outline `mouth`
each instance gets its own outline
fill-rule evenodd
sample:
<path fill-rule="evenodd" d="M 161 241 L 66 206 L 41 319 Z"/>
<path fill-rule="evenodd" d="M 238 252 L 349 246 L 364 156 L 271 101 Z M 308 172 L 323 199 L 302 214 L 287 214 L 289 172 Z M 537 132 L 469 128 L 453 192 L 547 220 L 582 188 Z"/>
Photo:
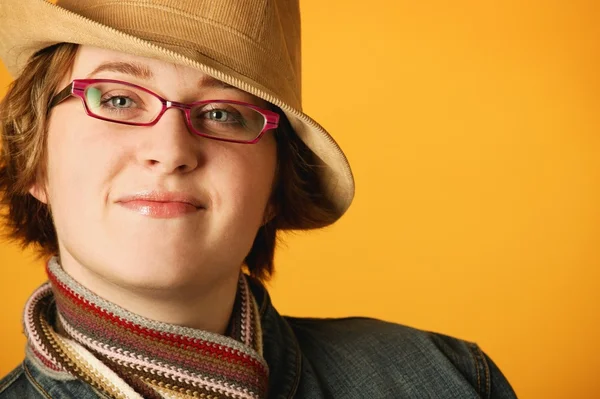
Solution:
<path fill-rule="evenodd" d="M 190 214 L 197 212 L 204 208 L 197 207 L 190 203 L 173 201 L 163 201 L 137 200 L 131 200 L 133 201 L 121 202 L 118 204 L 141 215 L 156 218 L 174 218 Z"/>
<path fill-rule="evenodd" d="M 143 192 L 127 197 L 122 198 L 116 202 L 125 208 L 144 216 L 155 218 L 174 218 L 195 213 L 205 208 L 197 198 L 188 194 L 180 192 L 150 191 Z"/>

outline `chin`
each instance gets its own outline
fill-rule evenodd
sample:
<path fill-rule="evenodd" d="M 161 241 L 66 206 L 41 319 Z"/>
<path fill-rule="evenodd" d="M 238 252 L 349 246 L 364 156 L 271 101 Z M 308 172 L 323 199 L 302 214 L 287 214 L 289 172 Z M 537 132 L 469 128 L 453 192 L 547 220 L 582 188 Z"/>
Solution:
<path fill-rule="evenodd" d="M 127 260 L 118 263 L 113 270 L 114 277 L 128 286 L 133 287 L 151 289 L 175 289 L 193 286 L 195 284 L 200 284 L 205 279 L 209 279 L 210 271 L 205 270 L 201 262 L 198 262 L 198 257 L 189 257 L 180 255 L 165 256 L 164 252 L 160 253 L 149 252 L 142 255 L 136 255 L 135 259 Z"/>

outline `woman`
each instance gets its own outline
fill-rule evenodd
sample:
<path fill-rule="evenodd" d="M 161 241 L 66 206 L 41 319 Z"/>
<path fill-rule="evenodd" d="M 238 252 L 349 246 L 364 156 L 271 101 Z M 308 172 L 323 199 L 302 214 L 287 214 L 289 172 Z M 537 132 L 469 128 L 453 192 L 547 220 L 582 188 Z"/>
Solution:
<path fill-rule="evenodd" d="M 0 7 L 0 56 L 16 79 L 0 107 L 2 142 L 0 185 L 11 237 L 39 247 L 47 262 L 48 283 L 36 290 L 26 304 L 24 322 L 28 343 L 24 362 L 0 382 L 0 398 L 162 398 L 204 397 L 209 398 L 291 398 L 368 397 L 513 398 L 513 390 L 493 363 L 475 344 L 370 319 L 323 320 L 283 318 L 274 309 L 262 284 L 272 272 L 276 233 L 282 229 L 311 229 L 331 224 L 345 212 L 353 197 L 354 185 L 350 168 L 341 150 L 325 130 L 300 111 L 300 20 L 297 2 L 286 0 L 130 0 L 61 0 L 55 5 L 42 0 L 4 0 Z"/>

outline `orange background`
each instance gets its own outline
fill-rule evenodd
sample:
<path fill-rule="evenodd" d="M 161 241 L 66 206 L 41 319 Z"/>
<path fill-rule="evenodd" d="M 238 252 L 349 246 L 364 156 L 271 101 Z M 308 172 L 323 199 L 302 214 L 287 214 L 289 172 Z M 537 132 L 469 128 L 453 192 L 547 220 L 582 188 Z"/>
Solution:
<path fill-rule="evenodd" d="M 304 27 L 304 109 L 333 133 L 350 158 L 357 181 L 357 199 L 346 216 L 336 225 L 321 231 L 288 235 L 277 255 L 278 274 L 270 286 L 278 310 L 291 315 L 323 316 L 368 315 L 477 341 L 500 366 L 521 398 L 593 398 L 600 390 L 600 293 L 600 107 L 599 6 L 597 1 L 468 1 L 302 0 Z M 1 354 L 0 375 L 9 371 L 24 355 L 19 316 L 26 297 L 43 279 L 42 268 L 12 245 L 0 243 Z M 2 70 L 0 79 L 2 94 L 10 79 Z"/>

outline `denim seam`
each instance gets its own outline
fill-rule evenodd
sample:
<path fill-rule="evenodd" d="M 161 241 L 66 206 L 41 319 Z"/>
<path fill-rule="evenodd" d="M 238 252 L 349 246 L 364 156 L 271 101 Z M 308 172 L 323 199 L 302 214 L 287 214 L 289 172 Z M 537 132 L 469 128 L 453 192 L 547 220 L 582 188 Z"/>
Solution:
<path fill-rule="evenodd" d="M 287 385 L 286 389 L 289 389 L 287 398 L 290 399 L 295 397 L 301 378 L 302 366 L 303 359 L 302 358 L 302 354 L 299 343 L 295 334 L 292 328 L 287 320 L 283 319 L 284 327 L 290 335 L 289 339 L 293 342 L 294 347 L 296 356 L 295 363 L 294 378 L 291 385 Z"/>
<path fill-rule="evenodd" d="M 48 399 L 52 399 L 52 398 L 49 394 L 36 380 L 30 372 L 26 364 L 23 364 L 23 367 L 26 377 L 39 393 L 41 393 L 44 397 Z"/>
<path fill-rule="evenodd" d="M 3 381 L 0 385 L 0 393 L 1 393 L 7 389 L 13 383 L 23 374 L 23 365 L 21 364 L 12 374 L 7 380 Z"/>
<path fill-rule="evenodd" d="M 480 355 L 483 360 L 483 362 L 485 373 L 486 391 L 488 392 L 488 396 L 491 396 L 491 376 L 488 363 L 486 359 L 484 354 L 479 346 L 475 346 Z"/>
<path fill-rule="evenodd" d="M 480 369 L 478 360 L 476 356 L 473 352 L 471 347 L 469 345 L 469 350 L 473 359 L 475 364 L 475 368 L 477 376 L 477 390 L 480 395 L 482 393 L 481 384 L 481 377 L 479 367 Z"/>
<path fill-rule="evenodd" d="M 472 357 L 475 365 L 477 376 L 477 388 L 478 392 L 481 396 L 485 398 L 489 398 L 491 393 L 490 384 L 490 377 L 489 368 L 482 351 L 477 344 L 466 344 Z M 481 379 L 481 374 L 480 367 L 485 375 L 485 384 L 482 388 Z"/>
<path fill-rule="evenodd" d="M 299 383 L 301 377 L 302 367 L 302 362 L 301 351 L 299 345 L 299 344 L 296 339 L 295 342 L 295 346 L 298 354 L 296 364 L 296 375 L 295 379 L 293 383 L 294 387 L 290 394 L 289 398 L 293 398 L 295 396 Z"/>

